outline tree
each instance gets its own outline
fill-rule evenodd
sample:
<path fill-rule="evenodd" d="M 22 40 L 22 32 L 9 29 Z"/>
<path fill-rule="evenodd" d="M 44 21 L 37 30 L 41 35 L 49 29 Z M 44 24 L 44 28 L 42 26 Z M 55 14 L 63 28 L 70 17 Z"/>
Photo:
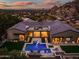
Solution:
<path fill-rule="evenodd" d="M 0 14 L 0 39 L 1 37 L 1 36 L 5 34 L 7 29 L 19 22 L 20 22 L 20 21 L 17 16 L 13 16 L 9 14 Z"/>

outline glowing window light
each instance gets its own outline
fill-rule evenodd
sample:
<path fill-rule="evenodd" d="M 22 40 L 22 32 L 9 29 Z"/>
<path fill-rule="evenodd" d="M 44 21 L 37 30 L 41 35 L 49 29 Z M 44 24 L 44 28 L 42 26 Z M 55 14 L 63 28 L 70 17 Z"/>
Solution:
<path fill-rule="evenodd" d="M 40 37 L 40 32 L 34 32 L 34 37 Z"/>
<path fill-rule="evenodd" d="M 41 36 L 44 37 L 48 37 L 48 32 L 41 32 Z"/>
<path fill-rule="evenodd" d="M 75 44 L 75 41 L 72 41 L 73 44 Z"/>
<path fill-rule="evenodd" d="M 71 38 L 66 38 L 66 41 L 70 41 Z"/>
<path fill-rule="evenodd" d="M 65 41 L 65 45 L 66 44 L 69 42 Z"/>
<path fill-rule="evenodd" d="M 53 38 L 52 41 L 53 44 L 58 44 L 62 42 L 62 38 Z"/>
<path fill-rule="evenodd" d="M 77 43 L 79 43 L 79 38 L 78 36 Z"/>
<path fill-rule="evenodd" d="M 19 34 L 19 37 L 20 41 L 24 41 L 25 40 L 25 36 L 21 34 L 20 36 Z"/>
<path fill-rule="evenodd" d="M 28 32 L 28 36 L 32 37 L 33 35 L 33 33 L 32 32 Z"/>

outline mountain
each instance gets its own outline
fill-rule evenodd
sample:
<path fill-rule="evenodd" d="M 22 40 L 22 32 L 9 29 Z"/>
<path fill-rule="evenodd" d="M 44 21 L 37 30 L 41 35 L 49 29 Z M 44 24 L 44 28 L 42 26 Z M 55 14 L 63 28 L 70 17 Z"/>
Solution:
<path fill-rule="evenodd" d="M 75 1 L 67 3 L 59 7 L 58 6 L 54 6 L 53 9 L 52 7 L 50 13 L 59 20 L 65 21 L 66 22 L 75 27 L 78 27 L 79 29 L 79 0 L 75 0 Z"/>

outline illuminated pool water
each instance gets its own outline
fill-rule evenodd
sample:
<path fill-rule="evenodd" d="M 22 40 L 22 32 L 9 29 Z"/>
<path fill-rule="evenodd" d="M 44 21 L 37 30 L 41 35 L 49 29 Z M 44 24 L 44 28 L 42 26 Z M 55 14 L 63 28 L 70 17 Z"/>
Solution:
<path fill-rule="evenodd" d="M 46 53 L 51 53 L 51 50 L 50 49 L 46 47 L 46 44 L 42 44 L 35 42 L 32 44 L 27 44 L 25 48 L 25 50 L 30 51 L 39 51 L 37 52 L 44 51 Z"/>

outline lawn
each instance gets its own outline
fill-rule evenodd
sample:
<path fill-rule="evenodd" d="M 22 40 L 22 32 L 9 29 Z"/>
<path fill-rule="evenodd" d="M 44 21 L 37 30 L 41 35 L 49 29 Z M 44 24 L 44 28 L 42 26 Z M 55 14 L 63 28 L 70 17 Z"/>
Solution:
<path fill-rule="evenodd" d="M 63 50 L 67 53 L 79 53 L 79 46 L 61 46 L 62 51 Z"/>
<path fill-rule="evenodd" d="M 16 50 L 22 50 L 23 46 L 24 46 L 24 42 L 5 42 L 0 48 L 5 48 L 9 51 Z"/>

